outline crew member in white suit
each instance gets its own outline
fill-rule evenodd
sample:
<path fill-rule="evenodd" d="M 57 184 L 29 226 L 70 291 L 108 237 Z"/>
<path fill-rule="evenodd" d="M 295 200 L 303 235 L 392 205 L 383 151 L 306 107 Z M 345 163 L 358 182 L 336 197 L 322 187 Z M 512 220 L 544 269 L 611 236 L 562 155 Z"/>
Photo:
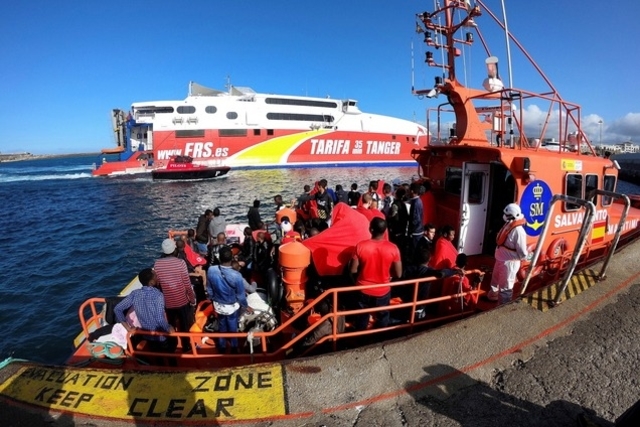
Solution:
<path fill-rule="evenodd" d="M 495 252 L 495 264 L 493 269 L 490 292 L 488 293 L 487 298 L 492 301 L 498 301 L 503 304 L 511 301 L 512 295 L 517 273 L 520 268 L 521 260 L 526 259 L 529 255 L 526 242 L 526 234 L 524 229 L 525 221 L 520 208 L 516 203 L 511 203 L 504 208 L 503 213 L 503 218 L 506 223 L 501 229 L 496 239 L 497 246 Z"/>

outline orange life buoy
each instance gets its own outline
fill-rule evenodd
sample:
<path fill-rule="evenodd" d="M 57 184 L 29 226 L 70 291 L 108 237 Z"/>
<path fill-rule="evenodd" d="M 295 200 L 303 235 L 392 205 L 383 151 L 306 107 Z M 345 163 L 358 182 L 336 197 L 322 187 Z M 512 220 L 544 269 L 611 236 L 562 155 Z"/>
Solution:
<path fill-rule="evenodd" d="M 547 251 L 547 258 L 552 259 L 562 257 L 567 250 L 568 246 L 566 240 L 563 238 L 558 238 L 552 242 Z"/>
<path fill-rule="evenodd" d="M 548 264 L 548 268 L 551 272 L 555 272 L 560 269 L 563 268 L 568 260 L 565 259 L 565 254 L 568 250 L 568 246 L 567 241 L 563 238 L 557 238 L 549 246 L 546 254 L 549 262 Z"/>

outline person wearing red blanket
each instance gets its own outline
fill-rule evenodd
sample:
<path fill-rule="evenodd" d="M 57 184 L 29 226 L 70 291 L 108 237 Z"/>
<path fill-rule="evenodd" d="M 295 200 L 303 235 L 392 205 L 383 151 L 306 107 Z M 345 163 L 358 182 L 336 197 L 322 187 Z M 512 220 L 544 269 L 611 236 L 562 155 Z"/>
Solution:
<path fill-rule="evenodd" d="M 433 256 L 430 263 L 433 268 L 438 270 L 443 269 L 450 269 L 455 267 L 456 259 L 458 252 L 453 243 L 454 238 L 455 240 L 455 231 L 453 227 L 449 225 L 442 227 L 441 237 L 436 240 Z"/>
<path fill-rule="evenodd" d="M 356 245 L 355 252 L 353 256 L 350 270 L 353 275 L 357 274 L 356 285 L 363 286 L 391 283 L 391 275 L 397 278 L 402 277 L 402 265 L 399 250 L 396 245 L 383 238 L 386 232 L 386 221 L 379 218 L 373 218 L 370 223 L 371 239 L 362 241 Z M 358 308 L 368 308 L 389 306 L 391 290 L 390 285 L 367 289 L 363 289 L 358 304 Z M 375 320 L 375 327 L 382 328 L 387 326 L 389 322 L 389 310 L 374 312 Z M 369 317 L 369 313 L 357 316 L 355 323 L 356 330 L 363 330 L 367 328 Z"/>

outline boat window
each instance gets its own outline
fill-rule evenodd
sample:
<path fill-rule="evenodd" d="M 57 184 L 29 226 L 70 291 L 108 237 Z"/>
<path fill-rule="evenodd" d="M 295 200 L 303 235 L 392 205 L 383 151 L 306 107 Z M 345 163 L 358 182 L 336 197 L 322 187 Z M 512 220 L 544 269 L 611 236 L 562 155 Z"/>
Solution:
<path fill-rule="evenodd" d="M 272 129 L 267 129 L 267 135 L 269 136 L 273 136 L 274 134 L 274 130 Z"/>
<path fill-rule="evenodd" d="M 449 167 L 446 171 L 446 174 L 444 186 L 445 192 L 457 195 L 459 196 L 461 194 L 462 174 L 462 169 Z"/>
<path fill-rule="evenodd" d="M 583 198 L 583 178 L 581 174 L 567 174 L 566 178 L 565 187 L 565 195 L 581 199 Z M 571 203 L 565 203 L 565 210 L 570 211 L 579 209 L 579 205 Z"/>
<path fill-rule="evenodd" d="M 227 112 L 226 117 L 228 119 L 233 120 L 238 118 L 238 114 L 235 112 Z"/>
<path fill-rule="evenodd" d="M 319 115 L 305 114 L 283 113 L 267 113 L 267 119 L 272 120 L 278 120 L 299 121 L 322 122 L 326 122 L 331 123 L 334 121 L 334 117 L 329 115 Z"/>
<path fill-rule="evenodd" d="M 145 116 L 152 116 L 156 114 L 169 114 L 174 112 L 174 107 L 146 107 L 142 108 L 136 109 L 135 113 L 137 118 Z"/>
<path fill-rule="evenodd" d="M 205 108 L 205 112 L 208 114 L 213 114 L 217 112 L 217 108 L 214 106 L 206 106 Z"/>
<path fill-rule="evenodd" d="M 193 106 L 181 106 L 177 107 L 177 113 L 180 114 L 193 114 L 196 112 L 196 108 Z"/>
<path fill-rule="evenodd" d="M 616 181 L 616 176 L 612 175 L 605 175 L 603 184 L 604 188 L 602 188 L 606 191 L 614 192 L 615 191 Z M 602 206 L 607 206 L 611 205 L 612 201 L 612 198 L 608 196 L 603 196 L 602 199 Z"/>
<path fill-rule="evenodd" d="M 284 105 L 307 106 L 311 107 L 332 108 L 337 108 L 338 104 L 336 102 L 328 101 L 319 101 L 298 99 L 278 98 L 266 98 L 265 101 L 267 104 Z"/>
<path fill-rule="evenodd" d="M 484 200 L 484 179 L 485 175 L 484 172 L 478 171 L 476 172 L 471 172 L 469 175 L 469 183 L 467 201 L 471 204 L 483 204 Z"/>
<path fill-rule="evenodd" d="M 206 135 L 204 129 L 192 129 L 190 130 L 176 130 L 175 133 L 175 137 L 178 138 L 191 138 L 198 137 L 202 138 Z"/>
<path fill-rule="evenodd" d="M 247 129 L 220 129 L 219 132 L 219 136 L 222 137 L 243 137 L 247 136 Z"/>
<path fill-rule="evenodd" d="M 260 136 L 261 134 L 261 129 L 254 129 L 253 132 L 254 136 Z"/>
<path fill-rule="evenodd" d="M 587 174 L 585 178 L 585 198 L 593 203 L 597 205 L 598 198 L 594 191 L 598 189 L 598 175 L 594 174 Z"/>

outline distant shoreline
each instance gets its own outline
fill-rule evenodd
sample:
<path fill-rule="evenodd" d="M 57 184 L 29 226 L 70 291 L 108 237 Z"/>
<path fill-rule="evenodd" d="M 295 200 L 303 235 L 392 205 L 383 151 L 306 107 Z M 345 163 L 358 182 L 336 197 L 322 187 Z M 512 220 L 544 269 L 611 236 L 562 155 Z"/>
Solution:
<path fill-rule="evenodd" d="M 83 153 L 61 154 L 42 154 L 20 153 L 0 154 L 0 162 L 10 162 L 30 160 L 45 159 L 59 158 L 80 157 L 98 156 L 101 154 L 97 152 L 93 153 Z"/>

